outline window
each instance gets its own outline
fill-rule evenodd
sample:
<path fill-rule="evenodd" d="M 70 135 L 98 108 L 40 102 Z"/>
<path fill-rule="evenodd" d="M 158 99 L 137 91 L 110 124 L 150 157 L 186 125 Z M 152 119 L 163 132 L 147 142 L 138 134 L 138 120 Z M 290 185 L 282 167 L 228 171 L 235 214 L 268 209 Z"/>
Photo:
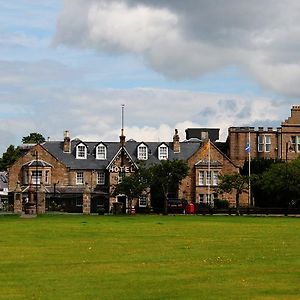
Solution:
<path fill-rule="evenodd" d="M 49 170 L 46 170 L 45 173 L 45 183 L 49 184 L 47 183 L 51 182 L 49 180 Z"/>
<path fill-rule="evenodd" d="M 41 183 L 42 175 L 42 171 L 40 170 L 35 170 L 31 172 L 32 176 L 31 180 L 32 184 L 39 184 Z"/>
<path fill-rule="evenodd" d="M 201 203 L 205 202 L 204 201 L 204 194 L 200 194 L 199 197 L 200 204 Z"/>
<path fill-rule="evenodd" d="M 199 174 L 199 185 L 204 185 L 205 183 L 205 177 L 204 179 L 205 174 L 204 171 L 200 171 Z"/>
<path fill-rule="evenodd" d="M 202 186 L 207 186 L 212 185 L 217 186 L 218 184 L 219 172 L 217 171 L 209 171 L 200 170 L 199 173 L 199 185 Z"/>
<path fill-rule="evenodd" d="M 96 151 L 96 159 L 100 159 L 105 160 L 106 158 L 106 146 L 102 144 L 101 144 L 97 146 Z"/>
<path fill-rule="evenodd" d="M 87 149 L 85 145 L 81 144 L 82 145 L 78 145 L 76 148 L 76 158 L 79 159 L 86 159 L 87 157 Z"/>
<path fill-rule="evenodd" d="M 206 176 L 206 181 L 207 185 L 211 185 L 211 172 L 206 172 L 207 178 Z"/>
<path fill-rule="evenodd" d="M 258 137 L 258 152 L 270 152 L 271 150 L 271 136 L 269 135 L 261 135 L 259 136 Z"/>
<path fill-rule="evenodd" d="M 105 183 L 105 173 L 103 172 L 97 172 L 97 184 L 100 185 L 104 185 Z"/>
<path fill-rule="evenodd" d="M 161 145 L 158 149 L 158 159 L 161 160 L 167 160 L 168 158 L 168 147 L 165 145 Z"/>
<path fill-rule="evenodd" d="M 297 140 L 296 138 L 297 144 L 296 151 L 299 152 L 300 152 L 300 136 L 297 136 Z"/>
<path fill-rule="evenodd" d="M 297 149 L 296 147 L 296 138 L 300 138 L 299 137 L 293 136 L 291 136 L 290 141 L 292 151 L 296 151 L 296 148 L 298 153 L 299 152 L 298 149 L 298 142 L 297 144 Z"/>
<path fill-rule="evenodd" d="M 24 172 L 23 182 L 24 184 L 28 184 L 29 182 L 29 172 L 30 171 L 26 170 Z"/>
<path fill-rule="evenodd" d="M 258 136 L 258 152 L 263 152 L 264 148 L 264 136 Z"/>
<path fill-rule="evenodd" d="M 144 194 L 143 196 L 140 196 L 139 199 L 139 207 L 147 207 L 147 198 Z"/>
<path fill-rule="evenodd" d="M 147 160 L 148 158 L 148 153 L 147 149 L 148 150 L 146 145 L 142 144 L 140 146 L 139 144 L 137 151 L 137 155 L 139 160 Z"/>
<path fill-rule="evenodd" d="M 84 173 L 82 172 L 77 172 L 76 175 L 76 183 L 77 185 L 84 184 Z"/>
<path fill-rule="evenodd" d="M 265 138 L 265 150 L 266 152 L 270 152 L 271 150 L 271 137 L 268 135 L 266 135 Z"/>
<path fill-rule="evenodd" d="M 213 180 L 212 184 L 215 186 L 219 185 L 218 184 L 218 179 L 219 175 L 218 171 L 213 171 Z"/>
<path fill-rule="evenodd" d="M 118 175 L 118 184 L 122 183 L 124 177 L 126 176 L 124 172 L 120 172 Z"/>

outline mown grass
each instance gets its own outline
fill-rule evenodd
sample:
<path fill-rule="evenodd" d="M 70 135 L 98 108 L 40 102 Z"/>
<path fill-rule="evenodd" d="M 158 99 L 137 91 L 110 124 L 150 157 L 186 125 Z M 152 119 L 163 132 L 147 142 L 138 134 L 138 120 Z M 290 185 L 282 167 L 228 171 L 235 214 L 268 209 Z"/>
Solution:
<path fill-rule="evenodd" d="M 45 215 L 31 219 L 25 219 L 15 216 L 0 216 L 1 235 L 0 240 L 0 299 L 269 299 L 300 299 L 299 278 L 300 262 L 299 258 L 300 248 L 299 236 L 300 218 L 279 217 L 179 216 L 57 216 Z"/>

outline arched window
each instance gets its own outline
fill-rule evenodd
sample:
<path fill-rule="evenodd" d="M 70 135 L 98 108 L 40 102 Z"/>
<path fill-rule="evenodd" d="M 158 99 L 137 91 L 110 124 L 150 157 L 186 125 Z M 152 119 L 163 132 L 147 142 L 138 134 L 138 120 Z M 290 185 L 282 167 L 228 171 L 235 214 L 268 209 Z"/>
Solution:
<path fill-rule="evenodd" d="M 137 149 L 137 158 L 140 160 L 147 160 L 148 158 L 148 147 L 143 143 L 139 145 Z"/>
<path fill-rule="evenodd" d="M 87 159 L 87 148 L 85 144 L 81 143 L 77 145 L 76 148 L 76 159 Z"/>
<path fill-rule="evenodd" d="M 103 160 L 105 160 L 107 157 L 107 150 L 105 145 L 101 143 L 102 144 L 99 144 L 96 148 L 96 159 Z"/>
<path fill-rule="evenodd" d="M 166 144 L 161 144 L 158 148 L 158 159 L 161 160 L 167 160 L 168 158 L 168 148 Z"/>

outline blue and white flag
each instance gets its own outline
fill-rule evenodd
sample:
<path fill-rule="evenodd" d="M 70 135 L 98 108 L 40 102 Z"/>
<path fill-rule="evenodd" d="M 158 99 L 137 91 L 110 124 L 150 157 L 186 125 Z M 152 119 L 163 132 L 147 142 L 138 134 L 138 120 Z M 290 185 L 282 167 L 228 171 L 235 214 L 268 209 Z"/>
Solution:
<path fill-rule="evenodd" d="M 246 148 L 245 146 L 245 151 L 249 154 L 251 149 L 250 144 L 251 143 L 247 143 Z"/>

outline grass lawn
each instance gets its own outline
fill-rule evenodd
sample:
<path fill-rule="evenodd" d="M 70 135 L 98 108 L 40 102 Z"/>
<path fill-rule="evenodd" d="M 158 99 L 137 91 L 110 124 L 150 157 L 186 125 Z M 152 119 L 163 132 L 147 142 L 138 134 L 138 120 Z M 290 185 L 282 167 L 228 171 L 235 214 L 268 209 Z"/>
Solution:
<path fill-rule="evenodd" d="M 26 219 L 15 216 L 0 216 L 0 299 L 167 299 L 300 299 L 300 255 L 300 218 L 282 217 L 188 216 L 102 216 L 44 215 L 36 218 Z"/>

